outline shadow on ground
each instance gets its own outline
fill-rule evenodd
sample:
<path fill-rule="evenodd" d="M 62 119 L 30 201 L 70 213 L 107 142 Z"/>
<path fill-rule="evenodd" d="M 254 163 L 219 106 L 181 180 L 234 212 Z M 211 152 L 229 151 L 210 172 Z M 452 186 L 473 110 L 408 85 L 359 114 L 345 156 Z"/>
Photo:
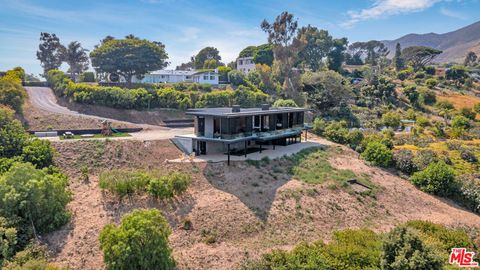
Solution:
<path fill-rule="evenodd" d="M 218 189 L 233 195 L 239 199 L 244 204 L 261 220 L 266 221 L 268 217 L 272 204 L 277 194 L 277 190 L 290 180 L 291 176 L 288 172 L 288 166 L 282 166 L 287 162 L 277 161 L 270 161 L 266 162 L 260 161 L 253 165 L 251 165 L 246 162 L 240 161 L 233 162 L 228 167 L 225 162 L 212 163 L 208 163 L 203 171 L 204 176 L 211 185 Z"/>

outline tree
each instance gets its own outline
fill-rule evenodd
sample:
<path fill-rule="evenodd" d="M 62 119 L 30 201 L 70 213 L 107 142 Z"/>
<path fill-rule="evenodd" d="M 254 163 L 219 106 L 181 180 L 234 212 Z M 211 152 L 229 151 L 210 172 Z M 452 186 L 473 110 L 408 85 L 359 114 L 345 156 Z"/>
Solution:
<path fill-rule="evenodd" d="M 397 43 L 396 46 L 395 55 L 393 59 L 396 71 L 398 72 L 405 69 L 405 61 L 402 55 L 401 47 L 400 43 Z"/>
<path fill-rule="evenodd" d="M 273 47 L 274 58 L 273 69 L 276 76 L 282 81 L 285 90 L 290 89 L 291 93 L 286 95 L 294 96 L 295 84 L 291 81 L 295 74 L 292 70 L 296 62 L 297 56 L 297 49 L 291 45 L 297 31 L 298 23 L 293 14 L 291 14 L 285 11 L 278 15 L 273 23 L 270 23 L 265 20 L 261 23 L 261 29 L 268 34 L 268 41 Z"/>
<path fill-rule="evenodd" d="M 171 250 L 168 244 L 168 237 L 171 233 L 171 229 L 167 221 L 156 208 L 151 210 L 135 210 L 131 213 L 124 216 L 121 221 L 121 224 L 117 226 L 111 224 L 106 226 L 100 233 L 100 246 L 104 254 L 104 260 L 108 270 L 133 269 L 174 269 L 176 264 L 174 260 L 171 256 Z"/>
<path fill-rule="evenodd" d="M 77 75 L 84 71 L 88 70 L 89 59 L 85 49 L 82 48 L 80 42 L 74 41 L 68 44 L 68 45 L 62 53 L 62 57 L 69 66 L 69 70 L 68 71 L 73 81 L 76 81 Z"/>
<path fill-rule="evenodd" d="M 66 177 L 60 174 L 48 174 L 43 170 L 39 170 L 29 163 L 14 163 L 10 169 L 0 177 L 0 214 L 10 220 L 18 220 L 23 232 L 31 229 L 34 234 L 49 232 L 66 223 L 69 219 L 70 215 L 66 210 L 66 205 L 71 199 L 71 193 L 67 190 L 68 182 Z"/>
<path fill-rule="evenodd" d="M 40 38 L 41 44 L 40 42 L 39 48 L 36 54 L 37 58 L 41 63 L 41 65 L 44 71 L 43 76 L 46 78 L 48 71 L 58 69 L 61 65 L 63 61 L 62 57 L 62 53 L 64 48 L 61 44 L 59 38 L 55 34 L 51 34 L 44 32 L 40 33 Z"/>
<path fill-rule="evenodd" d="M 404 57 L 405 61 L 411 64 L 415 71 L 419 71 L 432 61 L 435 57 L 442 53 L 442 51 L 430 47 L 420 46 L 414 46 L 406 48 L 402 51 L 402 56 Z"/>
<path fill-rule="evenodd" d="M 400 126 L 401 122 L 400 115 L 397 113 L 393 111 L 390 111 L 382 115 L 382 121 L 385 126 L 388 127 L 395 129 L 396 129 Z"/>
<path fill-rule="evenodd" d="M 405 87 L 403 91 L 404 96 L 405 95 L 412 105 L 416 106 L 418 105 L 419 93 L 416 88 L 416 85 L 410 85 L 406 87 Z"/>
<path fill-rule="evenodd" d="M 301 81 L 302 81 L 303 89 L 307 94 L 307 100 L 313 108 L 321 112 L 326 112 L 332 108 L 338 106 L 349 99 L 353 94 L 348 84 L 346 83 L 344 78 L 338 73 L 334 71 L 324 71 L 320 72 L 308 72 L 303 75 Z"/>
<path fill-rule="evenodd" d="M 324 59 L 327 57 L 333 46 L 333 39 L 326 30 L 321 30 L 313 26 L 309 25 L 299 29 L 296 37 L 295 42 L 300 43 L 297 45 L 301 48 L 299 54 L 299 61 L 312 71 L 318 71 L 323 64 Z"/>
<path fill-rule="evenodd" d="M 99 47 L 94 49 L 90 54 L 92 65 L 97 72 L 116 73 L 123 76 L 128 83 L 131 83 L 133 76 L 141 77 L 148 72 L 164 68 L 169 64 L 165 61 L 169 58 L 163 46 L 158 45 L 158 43 L 151 42 L 147 40 L 129 39 L 117 40 L 119 39 L 113 39 L 101 44 Z"/>
<path fill-rule="evenodd" d="M 253 57 L 255 52 L 257 51 L 257 46 L 249 46 L 245 48 L 239 53 L 239 58 L 249 57 Z"/>
<path fill-rule="evenodd" d="M 14 118 L 14 111 L 6 107 L 0 106 L 0 157 L 5 157 L 9 158 L 21 155 L 23 146 L 25 145 L 27 139 L 27 135 L 20 122 Z"/>
<path fill-rule="evenodd" d="M 268 66 L 272 66 L 274 58 L 273 50 L 271 44 L 262 44 L 256 48 L 256 50 L 253 55 L 253 59 L 254 63 L 259 64 L 267 65 Z"/>
<path fill-rule="evenodd" d="M 389 52 L 387 47 L 382 42 L 375 40 L 371 40 L 367 42 L 355 42 L 349 46 L 349 50 L 355 52 L 354 55 L 358 55 L 360 58 L 364 59 L 365 64 L 369 64 L 373 66 L 377 65 L 380 58 L 387 56 Z"/>
<path fill-rule="evenodd" d="M 430 163 L 423 171 L 417 172 L 410 179 L 412 183 L 416 185 L 423 191 L 434 194 L 434 195 L 447 196 L 451 195 L 454 189 L 455 179 L 455 173 L 453 169 L 442 161 L 434 163 Z"/>
<path fill-rule="evenodd" d="M 182 63 L 182 64 L 176 67 L 176 70 L 190 70 L 195 68 L 194 64 L 195 60 L 195 56 L 191 56 L 190 59 L 190 61 L 186 63 Z"/>
<path fill-rule="evenodd" d="M 290 99 L 277 99 L 272 106 L 273 107 L 298 107 L 294 100 Z"/>
<path fill-rule="evenodd" d="M 459 86 L 465 82 L 465 78 L 469 77 L 468 76 L 466 68 L 464 66 L 456 65 L 446 70 L 446 74 L 445 78 L 448 80 L 453 80 L 457 86 Z"/>
<path fill-rule="evenodd" d="M 442 269 L 443 264 L 442 262 L 442 258 L 436 254 L 434 250 L 424 244 L 418 235 L 411 229 L 403 226 L 402 226 L 394 229 L 388 233 L 386 238 L 383 243 L 383 248 L 381 263 L 382 269 L 387 270 L 412 270 L 435 269 Z"/>
<path fill-rule="evenodd" d="M 194 58 L 194 65 L 195 69 L 201 69 L 205 68 L 205 63 L 208 59 L 209 63 L 209 66 L 215 66 L 214 68 L 223 64 L 220 63 L 221 59 L 218 49 L 217 49 L 213 47 L 205 47 L 197 53 L 197 54 Z"/>
<path fill-rule="evenodd" d="M 15 78 L 11 79 L 7 79 L 3 76 L 0 80 L 0 106 L 8 106 L 15 110 L 18 113 L 22 113 L 22 108 L 26 95 L 25 91 L 19 81 L 15 80 Z"/>
<path fill-rule="evenodd" d="M 347 48 L 348 40 L 345 38 L 340 38 L 338 39 L 334 39 L 333 42 L 333 46 L 329 53 L 327 57 L 328 68 L 331 70 L 339 72 L 343 63 L 345 59 L 345 52 Z"/>
<path fill-rule="evenodd" d="M 472 51 L 469 51 L 466 56 L 464 61 L 464 65 L 466 66 L 473 67 L 477 64 L 477 60 L 478 58 L 476 54 Z"/>

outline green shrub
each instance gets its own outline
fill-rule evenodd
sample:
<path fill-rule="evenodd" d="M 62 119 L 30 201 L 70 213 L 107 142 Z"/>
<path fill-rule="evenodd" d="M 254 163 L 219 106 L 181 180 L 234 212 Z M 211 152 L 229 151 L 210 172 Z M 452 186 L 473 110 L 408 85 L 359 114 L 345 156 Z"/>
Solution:
<path fill-rule="evenodd" d="M 44 168 L 49 166 L 53 164 L 53 156 L 54 154 L 49 141 L 46 140 L 34 139 L 28 142 L 27 142 L 26 146 L 23 147 L 22 152 L 22 157 L 25 162 L 30 162 L 38 168 Z"/>
<path fill-rule="evenodd" d="M 401 70 L 403 71 L 399 71 L 397 74 L 397 78 L 402 81 L 403 81 L 408 78 L 409 74 L 410 74 L 409 71 L 405 70 Z"/>
<path fill-rule="evenodd" d="M 475 120 L 476 116 L 476 112 L 473 110 L 469 108 L 465 108 L 465 107 L 461 109 L 460 112 L 461 115 L 471 120 Z"/>
<path fill-rule="evenodd" d="M 100 188 L 105 189 L 121 197 L 128 195 L 132 195 L 137 192 L 144 190 L 151 179 L 144 173 L 140 172 L 124 170 L 109 170 L 101 173 L 99 177 L 99 184 Z"/>
<path fill-rule="evenodd" d="M 456 191 L 453 195 L 453 199 L 457 202 L 461 203 L 464 206 L 475 213 L 480 214 L 480 181 L 473 179 L 462 179 L 459 183 L 458 189 Z"/>
<path fill-rule="evenodd" d="M 480 103 L 476 103 L 474 106 L 473 110 L 477 113 L 479 113 L 480 115 Z"/>
<path fill-rule="evenodd" d="M 390 270 L 401 270 L 408 269 L 412 270 L 433 269 L 442 269 L 443 263 L 442 259 L 435 251 L 425 244 L 413 230 L 406 227 L 397 227 L 388 234 L 383 244 L 383 250 L 381 262 L 381 269 Z"/>
<path fill-rule="evenodd" d="M 345 121 L 342 121 L 338 122 L 334 121 L 329 124 L 325 129 L 324 134 L 325 137 L 334 142 L 342 144 L 346 144 L 348 142 L 347 138 L 349 130 L 346 127 L 347 125 Z"/>
<path fill-rule="evenodd" d="M 451 123 L 451 124 L 453 128 L 466 129 L 470 128 L 471 124 L 469 119 L 461 115 L 458 115 L 454 117 Z"/>
<path fill-rule="evenodd" d="M 22 153 L 23 147 L 26 143 L 28 137 L 20 122 L 14 118 L 14 111 L 8 108 L 0 106 L 0 157 L 4 157 L 9 158 L 16 156 L 20 156 Z"/>
<path fill-rule="evenodd" d="M 151 210 L 135 210 L 122 218 L 120 225 L 116 226 L 111 224 L 106 226 L 101 232 L 99 237 L 100 247 L 103 252 L 106 269 L 112 270 L 117 269 L 175 269 L 176 264 L 171 255 L 171 249 L 168 244 L 168 238 L 171 233 L 171 229 L 167 221 L 156 208 Z"/>
<path fill-rule="evenodd" d="M 94 72 L 84 72 L 80 74 L 79 79 L 80 82 L 95 82 L 96 80 L 95 81 L 95 76 Z"/>
<path fill-rule="evenodd" d="M 425 81 L 425 85 L 426 84 L 428 88 L 433 89 L 438 83 L 439 82 L 435 79 L 432 78 L 428 79 Z"/>
<path fill-rule="evenodd" d="M 7 71 L 7 75 L 0 77 L 0 106 L 8 106 L 14 110 L 18 113 L 22 113 L 22 108 L 24 101 L 26 97 L 26 93 L 24 89 L 21 84 L 21 79 L 17 73 L 9 71 Z"/>
<path fill-rule="evenodd" d="M 447 196 L 451 195 L 454 190 L 455 186 L 455 173 L 453 169 L 442 161 L 438 161 L 440 162 L 433 163 L 427 166 L 425 170 L 414 173 L 412 177 L 410 178 L 411 182 L 417 186 L 423 191 L 434 194 L 434 195 Z"/>
<path fill-rule="evenodd" d="M 424 104 L 430 105 L 435 104 L 436 100 L 436 96 L 435 91 L 423 88 L 419 88 L 419 99 L 423 101 Z"/>
<path fill-rule="evenodd" d="M 384 113 L 382 117 L 382 121 L 385 126 L 390 127 L 396 129 L 400 126 L 401 122 L 400 116 L 398 113 L 389 111 L 391 112 Z"/>
<path fill-rule="evenodd" d="M 29 163 L 14 163 L 7 172 L 0 177 L 0 213 L 10 220 L 18 220 L 23 231 L 29 231 L 33 229 L 38 233 L 42 233 L 51 231 L 66 223 L 69 220 L 70 216 L 66 209 L 66 205 L 71 199 L 71 193 L 67 190 L 68 182 L 66 177 L 57 173 L 53 174 L 47 174 L 44 170 L 39 170 Z"/>
<path fill-rule="evenodd" d="M 416 165 L 413 160 L 414 158 L 412 151 L 408 150 L 401 150 L 394 152 L 393 157 L 394 162 L 397 169 L 407 174 L 411 174 L 418 170 L 417 169 Z"/>
<path fill-rule="evenodd" d="M 364 138 L 364 135 L 362 131 L 357 129 L 353 130 L 351 130 L 347 135 L 347 141 L 350 148 L 354 149 L 354 150 L 360 145 Z"/>
<path fill-rule="evenodd" d="M 290 99 L 279 99 L 275 101 L 272 107 L 298 107 L 294 100 Z"/>
<path fill-rule="evenodd" d="M 312 129 L 313 133 L 314 133 L 320 136 L 323 136 L 323 132 L 324 133 L 326 128 L 328 124 L 325 120 L 319 117 L 316 117 L 313 122 Z"/>
<path fill-rule="evenodd" d="M 367 146 L 365 150 L 361 155 L 365 160 L 370 162 L 371 163 L 376 166 L 387 167 L 388 167 L 392 164 L 393 156 L 392 151 L 383 144 L 378 142 L 372 142 L 367 145 Z"/>
<path fill-rule="evenodd" d="M 439 159 L 437 155 L 434 151 L 430 150 L 419 150 L 413 160 L 414 163 L 418 170 L 424 170 L 428 165 L 439 161 Z"/>

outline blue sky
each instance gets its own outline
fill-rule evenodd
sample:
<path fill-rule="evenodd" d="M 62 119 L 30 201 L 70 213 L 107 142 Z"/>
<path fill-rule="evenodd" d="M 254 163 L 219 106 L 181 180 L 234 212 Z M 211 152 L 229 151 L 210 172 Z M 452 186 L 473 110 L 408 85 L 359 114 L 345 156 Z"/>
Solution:
<path fill-rule="evenodd" d="M 350 42 L 374 39 L 394 39 L 409 33 L 448 32 L 480 20 L 480 0 L 357 0 L 353 1 L 337 0 L 220 0 L 216 1 L 196 0 L 110 0 L 106 1 L 94 0 L 71 1 L 21 0 L 0 0 L 0 70 L 4 70 L 17 66 L 23 66 L 28 73 L 41 74 L 41 68 L 35 55 L 38 45 L 39 34 L 43 31 L 57 34 L 64 44 L 74 40 L 79 41 L 85 48 L 90 49 L 107 35 L 122 37 L 131 33 L 142 38 L 164 42 L 171 64 L 168 68 L 173 68 L 180 63 L 188 61 L 189 57 L 205 46 L 213 46 L 218 48 L 224 62 L 233 61 L 241 49 L 249 45 L 258 45 L 266 42 L 266 36 L 259 27 L 260 23 L 264 18 L 271 21 L 280 13 L 285 10 L 294 14 L 299 20 L 299 25 L 311 24 L 329 31 L 334 37 L 347 37 Z"/>

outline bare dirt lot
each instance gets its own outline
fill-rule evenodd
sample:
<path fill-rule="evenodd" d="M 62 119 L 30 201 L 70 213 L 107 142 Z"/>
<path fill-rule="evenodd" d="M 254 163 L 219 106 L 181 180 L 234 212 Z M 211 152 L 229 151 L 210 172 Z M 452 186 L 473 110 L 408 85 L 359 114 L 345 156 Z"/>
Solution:
<path fill-rule="evenodd" d="M 326 151 L 333 153 L 330 162 L 334 167 L 349 169 L 369 175 L 370 181 L 380 187 L 375 197 L 363 196 L 340 189 L 333 189 L 326 184 L 316 185 L 306 184 L 292 178 L 287 169 L 290 165 L 287 160 L 274 160 L 257 167 L 244 162 L 232 162 L 232 167 L 222 163 L 207 163 L 195 164 L 169 163 L 164 160 L 180 157 L 180 152 L 168 141 L 80 141 L 65 143 L 53 143 L 58 152 L 55 159 L 57 164 L 70 176 L 71 188 L 74 193 L 74 199 L 69 206 L 73 214 L 72 222 L 62 229 L 43 238 L 52 252 L 54 262 L 76 269 L 103 269 L 102 254 L 99 248 L 98 235 L 103 226 L 111 222 L 118 222 L 122 215 L 136 208 L 158 208 L 164 213 L 174 230 L 169 240 L 180 269 L 236 269 L 246 258 L 255 257 L 274 248 L 290 248 L 301 241 L 328 240 L 334 230 L 349 228 L 368 227 L 378 231 L 385 231 L 397 224 L 413 219 L 424 219 L 452 226 L 479 226 L 480 217 L 462 209 L 449 201 L 428 195 L 418 190 L 407 181 L 381 169 L 368 166 L 352 151 L 320 139 L 316 140 L 329 146 Z M 180 170 L 191 172 L 193 181 L 186 194 L 170 202 L 159 202 L 144 196 L 137 196 L 121 201 L 99 189 L 97 176 L 100 172 L 114 168 L 136 168 L 162 170 Z M 79 181 L 80 166 L 88 166 L 90 176 L 89 181 Z M 186 217 L 192 221 L 193 229 L 187 231 L 179 227 Z"/>

